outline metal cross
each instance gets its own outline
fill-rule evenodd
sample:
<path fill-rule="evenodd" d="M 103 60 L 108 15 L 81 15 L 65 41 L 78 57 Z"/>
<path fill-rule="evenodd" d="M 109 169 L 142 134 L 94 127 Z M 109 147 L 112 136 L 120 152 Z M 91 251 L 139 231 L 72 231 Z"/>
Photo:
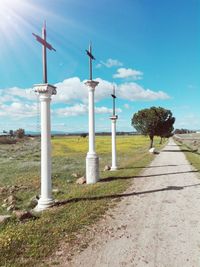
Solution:
<path fill-rule="evenodd" d="M 111 95 L 113 99 L 113 116 L 115 116 L 115 99 L 117 98 L 115 94 L 115 86 L 113 86 L 113 94 L 111 94 Z"/>
<path fill-rule="evenodd" d="M 92 47 L 90 42 L 89 46 L 89 50 L 86 50 L 86 52 L 89 57 L 89 79 L 92 80 L 92 60 L 95 60 L 94 56 L 92 54 Z"/>
<path fill-rule="evenodd" d="M 52 45 L 47 42 L 46 39 L 46 21 L 45 21 L 43 26 L 42 29 L 42 38 L 39 36 L 33 33 L 32 33 L 36 38 L 37 41 L 42 44 L 42 52 L 43 68 L 43 82 L 46 83 L 47 83 L 47 61 L 46 48 L 50 49 L 48 50 L 52 50 L 56 51 L 52 46 Z"/>

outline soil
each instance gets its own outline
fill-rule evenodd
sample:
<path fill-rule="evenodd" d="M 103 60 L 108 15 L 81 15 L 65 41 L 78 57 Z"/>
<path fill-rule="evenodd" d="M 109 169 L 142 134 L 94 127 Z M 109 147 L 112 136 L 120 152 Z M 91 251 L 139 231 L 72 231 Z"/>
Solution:
<path fill-rule="evenodd" d="M 154 160 L 139 176 L 134 178 L 132 186 L 124 193 L 124 197 L 114 208 L 110 209 L 102 219 L 98 223 L 88 230 L 86 234 L 80 234 L 78 245 L 71 247 L 63 246 L 57 251 L 53 260 L 56 261 L 56 266 L 80 267 L 121 267 L 125 266 L 142 267 L 196 267 L 200 266 L 200 184 L 199 175 L 187 160 L 173 140 L 171 139 L 167 145 Z"/>

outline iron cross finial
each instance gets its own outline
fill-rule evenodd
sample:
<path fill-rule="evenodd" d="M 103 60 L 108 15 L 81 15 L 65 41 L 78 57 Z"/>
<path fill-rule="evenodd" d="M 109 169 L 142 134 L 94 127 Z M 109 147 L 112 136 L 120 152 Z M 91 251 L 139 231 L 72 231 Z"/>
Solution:
<path fill-rule="evenodd" d="M 89 45 L 89 50 L 86 50 L 86 52 L 89 57 L 89 77 L 91 81 L 92 79 L 92 60 L 95 60 L 95 58 L 92 53 L 92 48 L 91 41 Z"/>
<path fill-rule="evenodd" d="M 44 21 L 44 24 L 42 28 L 42 37 L 39 36 L 34 33 L 32 33 L 36 38 L 37 41 L 42 44 L 42 51 L 43 67 L 43 82 L 46 83 L 47 83 L 47 61 L 46 48 L 50 50 L 56 51 L 52 46 L 52 45 L 47 42 L 46 39 L 46 21 Z"/>

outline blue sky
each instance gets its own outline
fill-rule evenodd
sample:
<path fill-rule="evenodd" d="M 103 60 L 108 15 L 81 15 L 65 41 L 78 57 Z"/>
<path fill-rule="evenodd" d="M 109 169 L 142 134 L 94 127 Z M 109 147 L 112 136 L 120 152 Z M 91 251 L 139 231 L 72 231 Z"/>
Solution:
<path fill-rule="evenodd" d="M 96 118 L 96 131 L 110 131 L 110 122 L 109 117 L 112 110 L 112 101 L 110 95 L 114 83 L 116 87 L 118 120 L 117 125 L 118 131 L 132 131 L 131 118 L 134 113 L 143 108 L 154 106 L 161 106 L 171 110 L 176 118 L 175 128 L 200 129 L 200 111 L 199 107 L 200 87 L 200 0 L 194 0 L 100 0 L 0 0 L 0 120 L 0 131 L 22 127 L 26 130 L 38 131 L 38 115 L 37 98 L 33 91 L 33 85 L 42 82 L 41 47 L 35 40 L 31 33 L 40 34 L 43 21 L 47 20 L 47 39 L 56 48 L 57 52 L 48 52 L 48 82 L 57 85 L 57 95 L 52 97 L 52 130 L 71 132 L 76 131 L 87 131 L 88 126 L 87 109 L 87 89 L 83 83 L 88 77 L 88 59 L 85 52 L 91 39 L 93 46 L 93 52 L 96 58 L 94 65 L 94 78 L 100 82 L 95 92 Z"/>

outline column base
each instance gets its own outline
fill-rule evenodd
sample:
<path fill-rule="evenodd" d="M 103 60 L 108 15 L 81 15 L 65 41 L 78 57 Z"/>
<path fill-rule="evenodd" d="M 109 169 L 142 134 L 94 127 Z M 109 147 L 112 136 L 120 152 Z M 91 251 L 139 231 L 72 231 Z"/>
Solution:
<path fill-rule="evenodd" d="M 116 171 L 118 169 L 116 165 L 115 167 L 111 167 L 110 171 Z"/>
<path fill-rule="evenodd" d="M 51 198 L 43 199 L 41 197 L 38 201 L 38 203 L 36 207 L 35 206 L 34 211 L 39 212 L 47 209 L 53 206 L 54 204 L 54 200 Z"/>
<path fill-rule="evenodd" d="M 86 162 L 86 183 L 89 184 L 94 184 L 98 182 L 99 180 L 99 158 L 96 153 L 87 153 Z"/>

